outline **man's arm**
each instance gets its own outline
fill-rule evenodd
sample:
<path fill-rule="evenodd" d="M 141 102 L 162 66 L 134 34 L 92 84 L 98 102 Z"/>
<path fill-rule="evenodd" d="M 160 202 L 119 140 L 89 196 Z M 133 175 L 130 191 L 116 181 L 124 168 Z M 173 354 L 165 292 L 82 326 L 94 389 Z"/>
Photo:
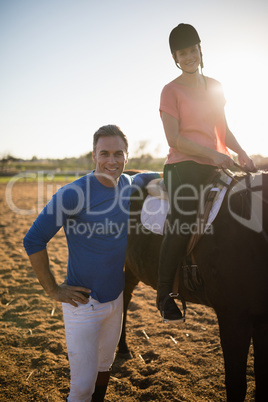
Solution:
<path fill-rule="evenodd" d="M 64 283 L 60 285 L 57 285 L 55 278 L 50 269 L 49 265 L 49 261 L 48 254 L 46 249 L 45 249 L 28 256 L 34 271 L 40 283 L 50 297 L 57 301 L 69 303 L 75 307 L 77 307 L 77 302 L 85 304 L 88 302 L 88 298 L 79 292 L 84 292 L 89 294 L 92 291 L 84 287 L 70 286 Z"/>

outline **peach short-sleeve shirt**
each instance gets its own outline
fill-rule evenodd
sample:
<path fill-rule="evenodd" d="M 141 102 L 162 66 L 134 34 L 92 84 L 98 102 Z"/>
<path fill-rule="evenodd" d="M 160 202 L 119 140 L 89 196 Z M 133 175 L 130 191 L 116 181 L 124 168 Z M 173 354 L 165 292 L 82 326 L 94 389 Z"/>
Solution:
<path fill-rule="evenodd" d="M 186 137 L 196 143 L 229 155 L 228 151 L 225 144 L 225 120 L 224 113 L 225 99 L 222 90 L 221 84 L 217 81 L 207 77 L 207 87 L 195 88 L 185 86 L 172 81 L 163 88 L 160 101 L 160 113 L 165 112 L 177 119 L 179 123 L 179 134 Z M 170 148 L 166 162 L 168 164 L 191 160 L 203 164 L 213 164 L 208 158 L 188 155 L 181 152 L 173 148 Z"/>

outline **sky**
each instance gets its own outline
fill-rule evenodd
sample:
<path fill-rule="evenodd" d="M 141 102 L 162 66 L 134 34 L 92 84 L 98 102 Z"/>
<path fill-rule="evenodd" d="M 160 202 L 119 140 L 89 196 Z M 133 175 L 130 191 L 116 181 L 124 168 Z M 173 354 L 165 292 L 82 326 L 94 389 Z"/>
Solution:
<path fill-rule="evenodd" d="M 54 158 L 77 157 L 92 150 L 92 136 L 99 127 L 108 124 L 117 124 L 129 139 L 130 157 L 142 151 L 155 156 L 166 156 L 168 149 L 159 113 L 159 101 L 162 87 L 180 74 L 170 54 L 168 39 L 170 31 L 181 22 L 193 24 L 200 36 L 205 67 L 204 74 L 218 80 L 222 83 L 226 100 L 226 115 L 229 126 L 243 148 L 251 155 L 261 154 L 268 157 L 267 101 L 268 91 L 268 0 L 107 0 L 0 0 L 0 158 L 9 154 L 19 158 L 30 159 L 34 156 L 41 158 Z"/>

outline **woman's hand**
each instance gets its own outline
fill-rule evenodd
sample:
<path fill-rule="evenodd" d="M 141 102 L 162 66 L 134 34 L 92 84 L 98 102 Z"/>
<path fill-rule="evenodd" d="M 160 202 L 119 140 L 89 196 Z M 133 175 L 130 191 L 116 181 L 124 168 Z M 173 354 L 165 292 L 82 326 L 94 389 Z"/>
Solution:
<path fill-rule="evenodd" d="M 245 151 L 241 151 L 238 155 L 238 161 L 241 167 L 245 168 L 246 169 L 251 172 L 256 172 L 256 170 L 257 170 L 253 161 L 247 154 Z"/>
<path fill-rule="evenodd" d="M 219 168 L 227 169 L 230 168 L 234 166 L 234 162 L 232 158 L 225 154 L 220 153 L 216 151 L 215 152 L 212 159 L 213 163 Z"/>

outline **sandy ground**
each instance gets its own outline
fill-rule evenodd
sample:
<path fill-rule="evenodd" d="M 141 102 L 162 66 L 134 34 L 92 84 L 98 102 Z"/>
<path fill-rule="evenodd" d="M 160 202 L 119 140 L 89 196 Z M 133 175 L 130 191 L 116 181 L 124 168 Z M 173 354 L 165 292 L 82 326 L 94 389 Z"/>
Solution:
<path fill-rule="evenodd" d="M 69 387 L 69 369 L 67 357 L 61 305 L 51 300 L 39 285 L 31 268 L 21 242 L 37 213 L 20 216 L 14 207 L 26 210 L 37 209 L 37 196 L 40 204 L 57 188 L 49 186 L 38 193 L 37 184 L 31 183 L 16 183 L 13 188 L 6 189 L 6 185 L 0 184 L 0 258 L 1 262 L 0 275 L 0 401 L 49 401 L 57 402 L 66 400 Z M 209 307 L 188 304 L 186 324 L 170 325 L 161 323 L 155 304 L 155 291 L 141 283 L 136 287 L 130 308 L 127 330 L 128 341 L 134 357 L 126 361 L 117 357 L 114 363 L 106 399 L 107 402 L 162 401 L 225 401 L 224 366 L 216 317 L 213 311 Z M 67 250 L 63 230 L 50 243 L 48 248 L 51 259 L 51 267 L 58 281 L 62 281 L 66 271 Z M 254 382 L 252 346 L 248 362 L 248 389 L 246 401 L 252 401 L 254 393 Z"/>

